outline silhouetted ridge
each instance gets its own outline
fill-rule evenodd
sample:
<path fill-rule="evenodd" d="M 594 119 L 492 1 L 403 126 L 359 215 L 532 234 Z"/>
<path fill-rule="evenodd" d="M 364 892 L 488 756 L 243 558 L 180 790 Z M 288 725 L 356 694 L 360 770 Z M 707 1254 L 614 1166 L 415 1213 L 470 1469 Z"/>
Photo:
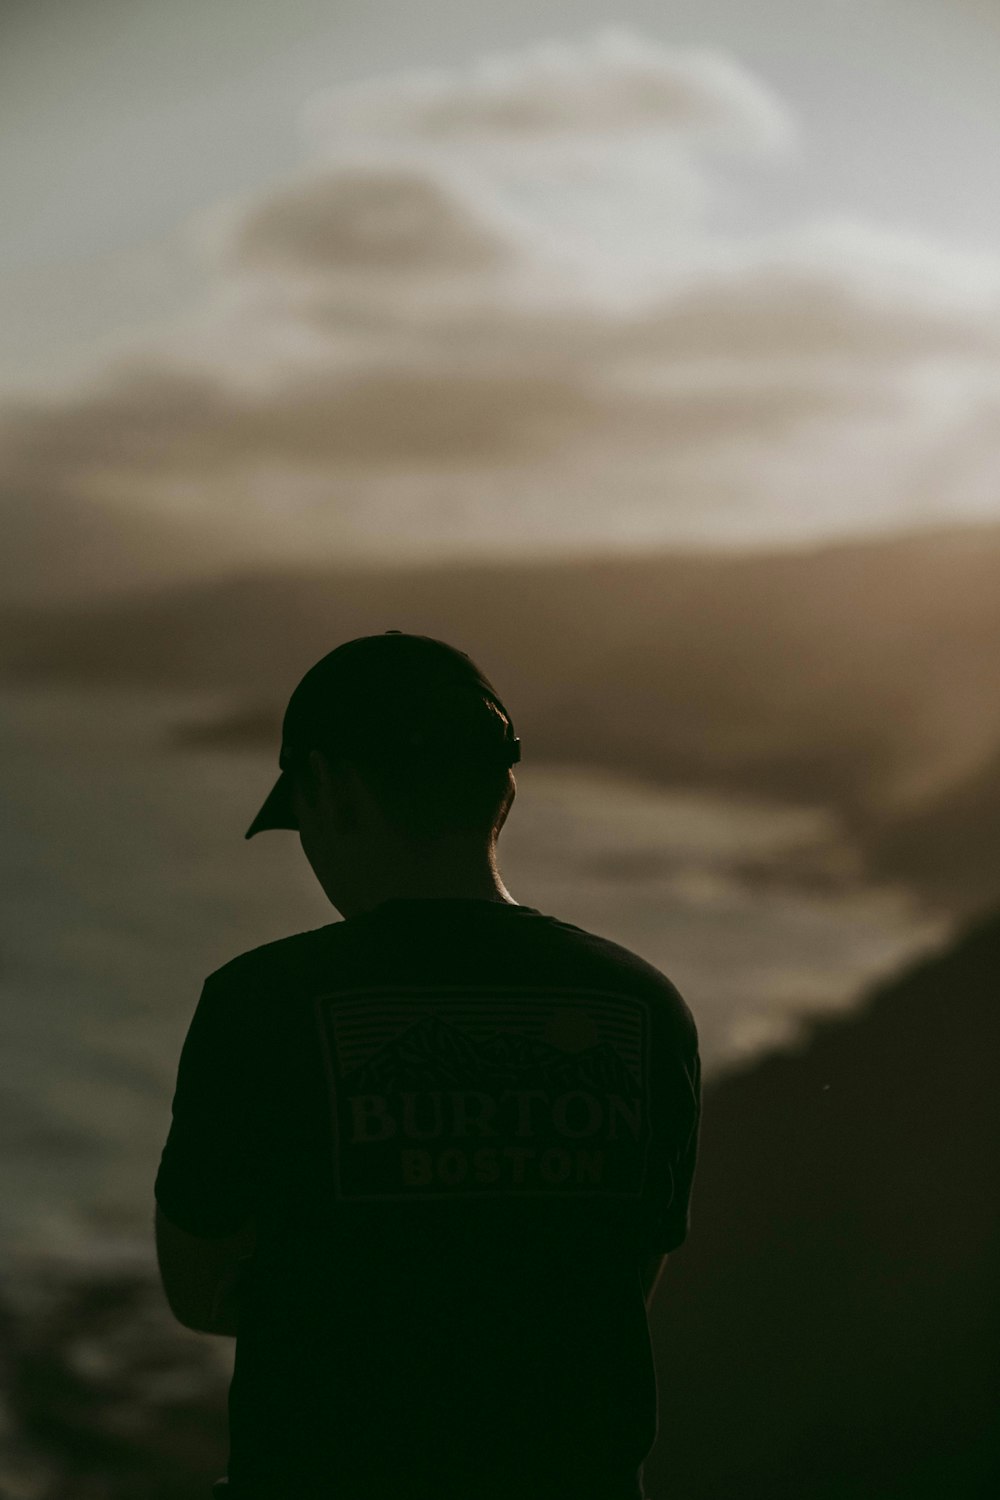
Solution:
<path fill-rule="evenodd" d="M 1000 1293 L 1000 1197 L 995 1186 L 1000 1135 L 1000 917 L 991 915 L 968 924 L 950 948 L 927 956 L 872 992 L 859 1010 L 814 1021 L 802 1045 L 707 1085 L 690 1239 L 665 1272 L 652 1320 L 661 1360 L 661 1437 L 646 1470 L 651 1495 L 678 1493 L 691 1500 L 847 1499 L 858 1495 L 926 1500 L 981 1500 L 1000 1477 Z"/>

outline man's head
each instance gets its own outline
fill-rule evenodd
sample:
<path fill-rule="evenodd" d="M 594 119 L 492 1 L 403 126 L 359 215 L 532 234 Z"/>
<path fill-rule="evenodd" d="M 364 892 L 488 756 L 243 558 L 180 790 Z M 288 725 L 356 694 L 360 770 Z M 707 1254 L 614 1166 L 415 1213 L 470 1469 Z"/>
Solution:
<path fill-rule="evenodd" d="M 304 852 L 332 903 L 347 916 L 394 896 L 462 896 L 510 901 L 496 870 L 495 845 L 517 791 L 511 767 L 520 757 L 520 744 L 510 717 L 494 689 L 468 656 L 433 638 L 390 632 L 345 643 L 312 667 L 294 691 L 284 718 L 279 779 L 245 836 L 273 827 L 297 828 Z"/>
<path fill-rule="evenodd" d="M 314 749 L 293 775 L 292 797 L 302 849 L 331 903 L 347 917 L 392 897 L 412 898 L 453 896 L 503 899 L 496 863 L 496 841 L 516 794 L 516 783 L 509 767 L 480 781 L 477 796 L 467 787 L 468 817 L 461 817 L 462 801 L 434 828 L 434 812 L 447 806 L 447 785 L 434 775 L 419 782 L 419 769 L 386 795 L 386 784 L 368 768 Z"/>

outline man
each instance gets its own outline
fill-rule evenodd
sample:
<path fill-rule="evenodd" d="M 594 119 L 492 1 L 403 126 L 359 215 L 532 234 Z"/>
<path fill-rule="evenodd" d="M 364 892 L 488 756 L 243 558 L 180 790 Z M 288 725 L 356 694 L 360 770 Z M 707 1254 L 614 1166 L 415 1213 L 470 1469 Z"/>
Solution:
<path fill-rule="evenodd" d="M 237 1337 L 229 1404 L 231 1500 L 376 1500 L 643 1500 L 641 1465 L 657 1434 L 656 1388 L 646 1312 L 665 1257 L 686 1238 L 700 1121 L 700 1067 L 695 1020 L 669 978 L 626 948 L 514 900 L 497 872 L 495 843 L 514 799 L 521 741 L 497 692 L 467 655 L 433 638 L 391 631 L 346 642 L 314 665 L 294 690 L 284 716 L 278 780 L 249 829 L 295 828 L 314 873 L 343 920 L 243 952 L 207 977 L 180 1056 L 171 1124 L 156 1180 L 156 1236 L 164 1289 L 173 1312 L 187 1328 Z"/>

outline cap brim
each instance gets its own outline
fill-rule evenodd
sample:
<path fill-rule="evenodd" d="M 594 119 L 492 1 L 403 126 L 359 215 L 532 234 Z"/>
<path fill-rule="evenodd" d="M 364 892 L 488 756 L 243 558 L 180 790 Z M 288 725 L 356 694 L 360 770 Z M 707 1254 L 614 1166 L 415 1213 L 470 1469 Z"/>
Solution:
<path fill-rule="evenodd" d="M 287 772 L 282 771 L 246 833 L 244 838 L 249 839 L 259 832 L 270 829 L 285 829 L 298 830 L 291 794 L 291 780 Z"/>

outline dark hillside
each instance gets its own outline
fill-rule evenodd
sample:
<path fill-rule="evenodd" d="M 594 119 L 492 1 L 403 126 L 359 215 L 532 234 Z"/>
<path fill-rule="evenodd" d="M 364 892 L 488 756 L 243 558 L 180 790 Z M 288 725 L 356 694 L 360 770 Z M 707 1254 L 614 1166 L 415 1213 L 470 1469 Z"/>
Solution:
<path fill-rule="evenodd" d="M 651 1317 L 660 1379 L 660 1436 L 646 1469 L 651 1500 L 841 1500 L 896 1496 L 901 1500 L 970 1500 L 1000 1493 L 1000 1124 L 1000 916 L 967 926 L 956 944 L 878 989 L 855 1014 L 815 1021 L 802 1046 L 706 1086 L 701 1154 L 688 1243 L 667 1262 Z"/>

